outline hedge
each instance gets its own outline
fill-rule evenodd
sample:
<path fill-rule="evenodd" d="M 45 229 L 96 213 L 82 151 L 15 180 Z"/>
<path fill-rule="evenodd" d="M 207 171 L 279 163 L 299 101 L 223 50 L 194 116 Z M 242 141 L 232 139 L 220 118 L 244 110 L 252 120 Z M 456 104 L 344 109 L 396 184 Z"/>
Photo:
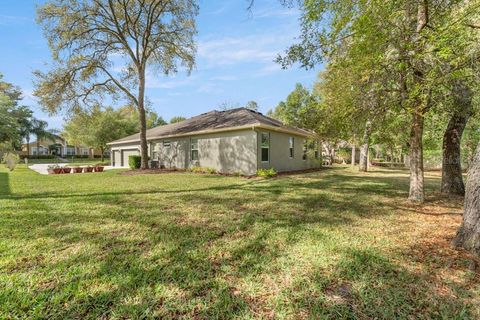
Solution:
<path fill-rule="evenodd" d="M 137 155 L 130 155 L 129 158 L 128 162 L 131 169 L 139 169 L 141 166 L 141 156 Z"/>

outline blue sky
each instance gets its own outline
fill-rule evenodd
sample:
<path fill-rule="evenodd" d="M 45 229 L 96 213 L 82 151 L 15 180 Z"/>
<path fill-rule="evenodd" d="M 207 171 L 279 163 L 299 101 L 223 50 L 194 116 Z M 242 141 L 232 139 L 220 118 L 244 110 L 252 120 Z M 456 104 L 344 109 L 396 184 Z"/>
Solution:
<path fill-rule="evenodd" d="M 282 7 L 277 0 L 259 0 L 251 13 L 246 10 L 247 0 L 200 0 L 200 14 L 197 21 L 198 27 L 197 42 L 198 46 L 197 65 L 189 77 L 182 71 L 171 77 L 149 74 L 147 94 L 153 109 L 167 121 L 174 116 L 182 116 L 189 117 L 218 108 L 222 102 L 241 106 L 250 100 L 255 100 L 259 104 L 261 112 L 265 112 L 277 105 L 279 101 L 284 100 L 297 82 L 310 88 L 319 70 L 304 70 L 295 66 L 287 70 L 282 70 L 273 60 L 278 53 L 282 53 L 295 39 L 299 35 L 298 11 Z M 30 105 L 38 118 L 47 120 L 52 128 L 60 128 L 68 114 L 49 116 L 43 113 L 32 95 L 33 88 L 32 71 L 44 68 L 50 61 L 50 52 L 41 30 L 35 23 L 35 7 L 43 1 L 17 0 L 1 0 L 0 13 L 0 38 L 3 44 L 0 53 L 0 73 L 4 73 L 4 79 L 21 87 L 24 92 L 24 104 Z"/>

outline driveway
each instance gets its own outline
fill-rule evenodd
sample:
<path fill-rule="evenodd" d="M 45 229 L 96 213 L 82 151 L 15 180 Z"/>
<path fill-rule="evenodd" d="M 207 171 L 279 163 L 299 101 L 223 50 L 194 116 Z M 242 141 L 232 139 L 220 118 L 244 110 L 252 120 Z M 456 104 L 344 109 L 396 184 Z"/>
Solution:
<path fill-rule="evenodd" d="M 57 165 L 61 167 L 69 166 L 69 164 L 67 163 L 57 163 L 55 164 L 36 164 L 29 166 L 30 169 L 35 171 L 43 175 L 47 175 L 48 173 L 48 169 L 47 171 L 48 166 L 53 165 Z M 104 170 L 118 169 L 122 169 L 123 168 L 108 166 L 104 166 Z"/>

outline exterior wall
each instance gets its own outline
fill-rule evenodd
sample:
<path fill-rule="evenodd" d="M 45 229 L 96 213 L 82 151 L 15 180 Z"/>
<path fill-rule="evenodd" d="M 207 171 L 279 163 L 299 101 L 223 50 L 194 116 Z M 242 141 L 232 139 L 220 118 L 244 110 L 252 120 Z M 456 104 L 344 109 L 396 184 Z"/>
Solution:
<path fill-rule="evenodd" d="M 110 150 L 110 159 L 112 166 L 121 167 L 128 167 L 128 163 L 122 163 L 124 152 L 135 150 L 139 151 L 140 153 L 140 145 L 139 143 L 135 144 L 129 143 L 131 144 L 121 144 L 112 146 Z M 147 152 L 150 152 L 150 143 L 149 146 L 149 151 Z"/>
<path fill-rule="evenodd" d="M 278 172 L 293 171 L 317 168 L 321 168 L 321 159 L 315 159 L 314 150 L 309 149 L 307 152 L 307 159 L 303 161 L 303 145 L 306 138 L 290 134 L 265 130 L 259 130 L 255 133 L 258 135 L 257 141 L 258 141 L 257 147 L 258 157 L 258 168 L 266 169 L 273 168 Z M 265 132 L 270 134 L 270 154 L 268 162 L 261 162 L 261 133 Z M 290 159 L 289 142 L 289 138 L 294 137 L 294 157 Z"/>
<path fill-rule="evenodd" d="M 212 168 L 222 173 L 241 173 L 245 175 L 254 175 L 257 169 L 256 140 L 257 135 L 255 131 L 251 130 L 236 131 L 169 139 L 158 140 L 152 143 L 152 159 L 157 156 L 160 164 L 168 168 L 176 167 L 185 169 L 197 166 Z M 198 139 L 198 160 L 191 161 L 191 139 Z M 170 141 L 170 147 L 163 147 L 163 141 Z"/>
<path fill-rule="evenodd" d="M 190 161 L 190 166 L 195 166 L 208 167 L 213 168 L 222 173 L 241 173 L 245 175 L 255 175 L 257 170 L 257 135 L 255 131 L 251 130 L 244 130 L 240 131 L 225 132 L 200 136 L 192 137 L 198 139 L 199 160 L 194 162 Z"/>
<path fill-rule="evenodd" d="M 152 149 L 151 160 L 159 160 L 159 165 L 168 168 L 177 168 L 184 169 L 188 168 L 188 149 L 190 138 L 175 138 L 173 139 L 165 139 L 152 142 Z M 170 142 L 170 147 L 164 146 L 164 142 Z"/>

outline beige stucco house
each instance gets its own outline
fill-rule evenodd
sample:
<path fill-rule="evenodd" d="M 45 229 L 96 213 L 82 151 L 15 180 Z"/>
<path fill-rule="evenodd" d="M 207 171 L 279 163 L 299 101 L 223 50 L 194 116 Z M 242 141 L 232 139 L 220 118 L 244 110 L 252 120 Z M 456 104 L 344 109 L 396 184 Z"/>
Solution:
<path fill-rule="evenodd" d="M 160 126 L 147 131 L 147 136 L 150 159 L 158 162 L 159 166 L 167 168 L 190 168 L 195 166 L 213 168 L 222 173 L 240 173 L 246 175 L 255 175 L 258 169 L 266 169 L 273 168 L 278 172 L 301 170 L 321 167 L 320 153 L 318 149 L 319 145 L 313 132 L 285 125 L 279 121 L 268 117 L 258 112 L 243 108 L 238 108 L 230 110 L 208 112 L 178 123 Z M 128 166 L 128 156 L 140 154 L 140 144 L 139 133 L 109 143 L 111 150 L 111 161 L 113 166 L 122 167 Z"/>

